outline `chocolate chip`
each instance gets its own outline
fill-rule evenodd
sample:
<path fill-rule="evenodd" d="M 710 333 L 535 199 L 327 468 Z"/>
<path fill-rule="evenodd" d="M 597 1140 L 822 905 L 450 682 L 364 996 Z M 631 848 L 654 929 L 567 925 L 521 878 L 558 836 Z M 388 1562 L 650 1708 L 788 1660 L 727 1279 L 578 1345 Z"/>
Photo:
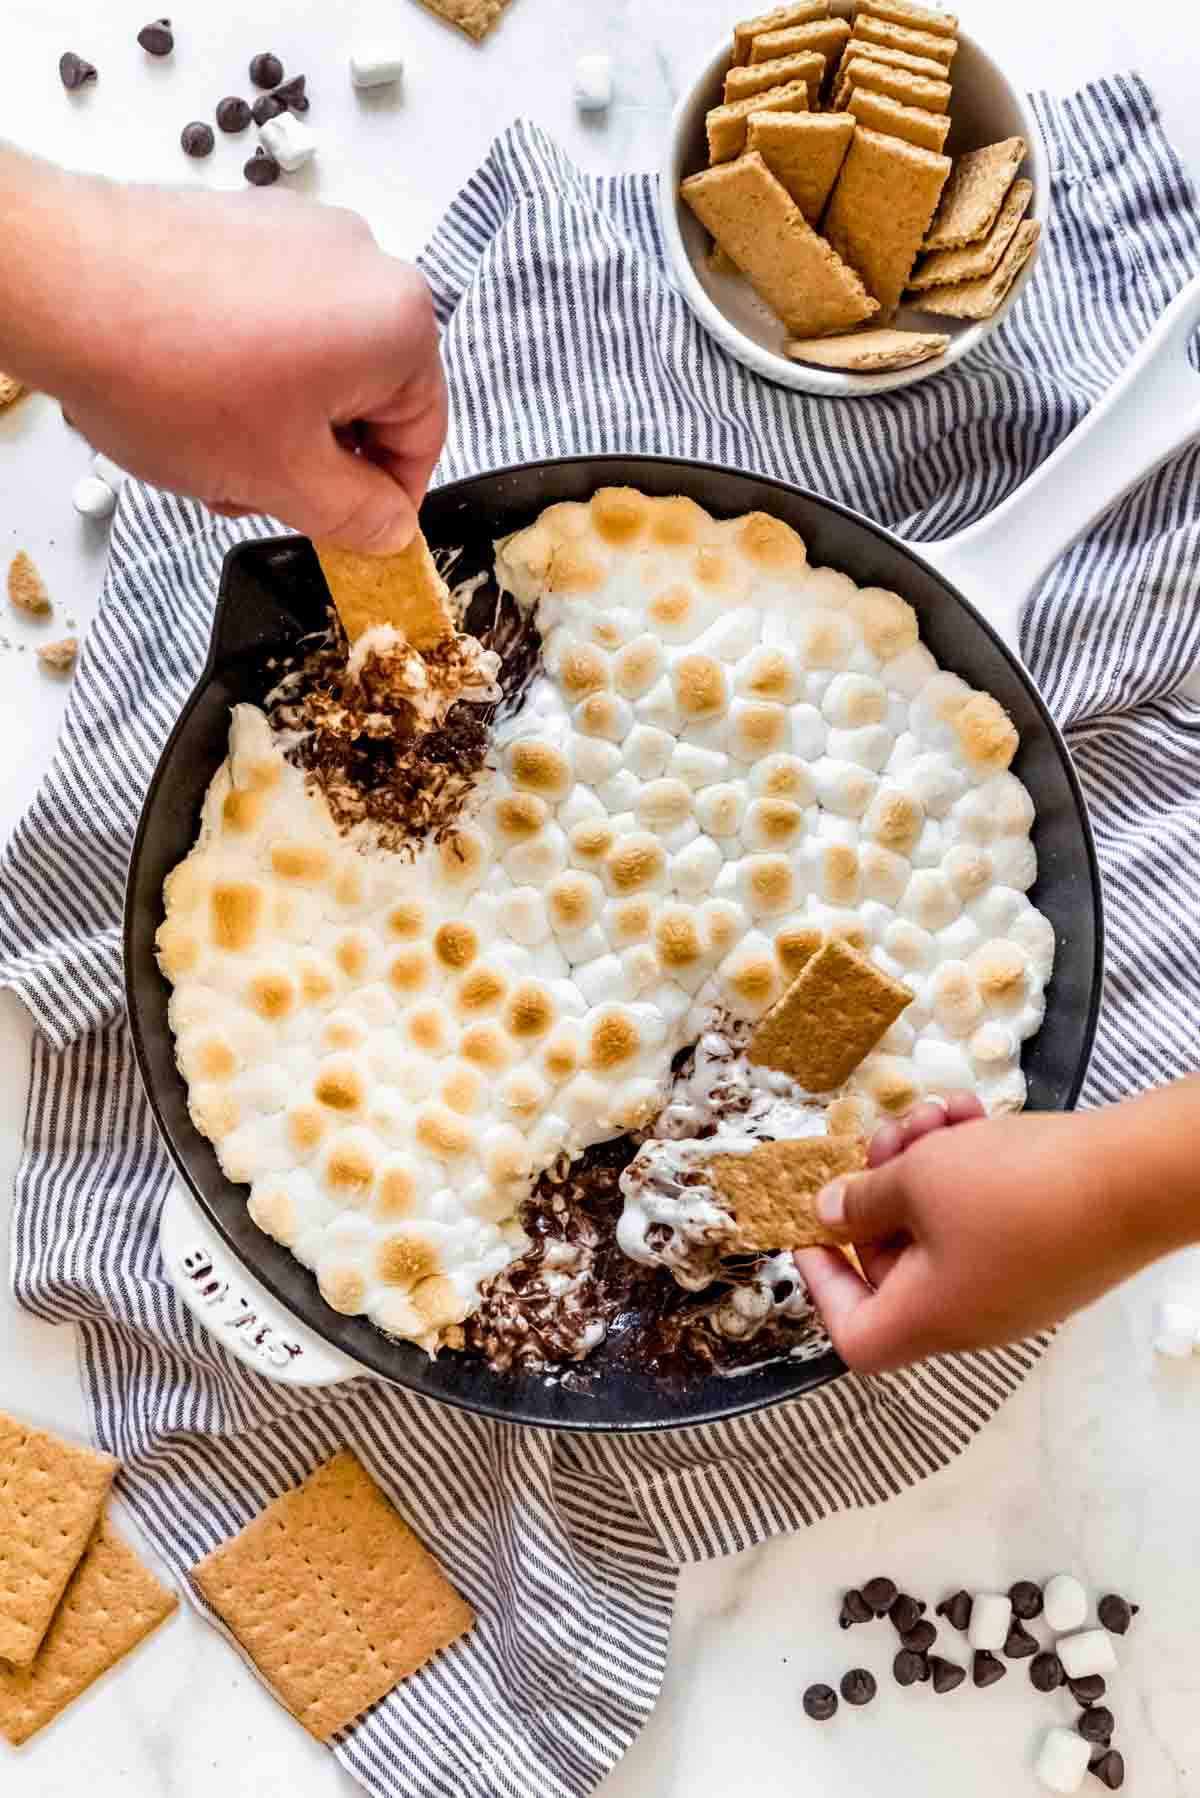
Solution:
<path fill-rule="evenodd" d="M 256 99 L 251 109 L 252 118 L 257 125 L 261 126 L 282 113 L 286 110 L 285 105 L 276 99 L 273 94 L 265 94 Z"/>
<path fill-rule="evenodd" d="M 973 1680 L 976 1687 L 985 1688 L 994 1684 L 1005 1676 L 1008 1670 L 1002 1661 L 989 1651 L 982 1650 L 975 1653 L 973 1665 Z"/>
<path fill-rule="evenodd" d="M 1111 1710 L 1103 1706 L 1085 1708 L 1078 1719 L 1076 1727 L 1079 1734 L 1089 1743 L 1107 1748 L 1115 1728 L 1115 1720 Z"/>
<path fill-rule="evenodd" d="M 901 1638 L 903 1647 L 919 1654 L 925 1654 L 932 1647 L 937 1635 L 936 1627 L 930 1620 L 920 1619 L 911 1630 L 905 1632 Z"/>
<path fill-rule="evenodd" d="M 1106 1682 L 1101 1675 L 1093 1675 L 1066 1681 L 1074 1697 L 1082 1706 L 1094 1706 L 1106 1695 Z"/>
<path fill-rule="evenodd" d="M 245 163 L 243 172 L 246 179 L 250 184 L 257 186 L 265 186 L 273 184 L 278 179 L 281 172 L 279 163 L 260 148 L 255 151 L 254 156 Z"/>
<path fill-rule="evenodd" d="M 310 103 L 305 91 L 307 78 L 303 75 L 299 75 L 275 88 L 273 96 L 286 108 L 290 108 L 293 112 L 302 113 L 309 109 Z"/>
<path fill-rule="evenodd" d="M 283 81 L 284 71 L 282 63 L 278 57 L 272 53 L 261 53 L 254 56 L 249 65 L 249 76 L 252 83 L 259 88 L 274 89 Z"/>
<path fill-rule="evenodd" d="M 170 54 L 174 47 L 174 38 L 169 19 L 161 19 L 145 25 L 137 36 L 137 42 L 148 54 L 158 57 L 163 57 Z"/>
<path fill-rule="evenodd" d="M 1065 1682 L 1065 1673 L 1057 1654 L 1052 1651 L 1042 1651 L 1035 1655 L 1030 1664 L 1030 1681 L 1039 1692 L 1048 1693 L 1059 1689 Z"/>
<path fill-rule="evenodd" d="M 838 1707 L 838 1696 L 829 1686 L 822 1684 L 813 1684 L 804 1692 L 802 1702 L 806 1715 L 813 1720 L 824 1721 L 833 1717 Z"/>
<path fill-rule="evenodd" d="M 906 1687 L 929 1678 L 930 1670 L 924 1655 L 903 1647 L 894 1657 L 893 1666 L 894 1678 L 899 1685 Z"/>
<path fill-rule="evenodd" d="M 1004 1646 L 1004 1655 L 1011 1659 L 1022 1659 L 1037 1655 L 1039 1647 L 1036 1637 L 1026 1629 L 1020 1621 L 1014 1617 L 1009 1629 Z"/>
<path fill-rule="evenodd" d="M 963 1683 L 966 1677 L 966 1671 L 962 1666 L 941 1657 L 929 1657 L 934 1693 L 944 1694 L 954 1690 Z"/>
<path fill-rule="evenodd" d="M 1015 1616 L 1023 1621 L 1033 1620 L 1042 1613 L 1044 1606 L 1044 1596 L 1041 1588 L 1031 1581 L 1018 1581 L 1009 1589 L 1009 1595 Z"/>
<path fill-rule="evenodd" d="M 841 1697 L 850 1705 L 858 1707 L 868 1704 L 876 1697 L 877 1687 L 875 1678 L 868 1670 L 861 1668 L 854 1668 L 844 1674 L 840 1682 Z"/>
<path fill-rule="evenodd" d="M 68 51 L 61 56 L 59 62 L 60 78 L 64 87 L 69 91 L 75 91 L 90 82 L 95 82 L 98 78 L 98 72 L 95 66 L 73 52 Z"/>
<path fill-rule="evenodd" d="M 1098 1615 L 1100 1623 L 1106 1630 L 1119 1635 L 1125 1635 L 1138 1608 L 1117 1594 L 1107 1594 L 1100 1599 L 1098 1607 Z"/>
<path fill-rule="evenodd" d="M 1107 1789 L 1115 1791 L 1123 1787 L 1125 1776 L 1125 1766 L 1123 1757 L 1119 1751 L 1110 1749 L 1090 1762 L 1089 1770 Z"/>
<path fill-rule="evenodd" d="M 925 1604 L 904 1593 L 899 1593 L 889 1608 L 888 1615 L 898 1633 L 902 1636 L 916 1625 L 925 1611 Z"/>
<path fill-rule="evenodd" d="M 186 154 L 192 157 L 201 158 L 208 156 L 214 148 L 215 138 L 212 129 L 206 122 L 194 121 L 186 125 L 181 132 L 180 142 Z"/>
<path fill-rule="evenodd" d="M 839 1615 L 840 1628 L 847 1629 L 853 1625 L 873 1620 L 875 1614 L 859 1589 L 851 1589 L 845 1593 Z"/>
<path fill-rule="evenodd" d="M 875 1616 L 886 1615 L 899 1593 L 894 1581 L 881 1575 L 865 1583 L 862 1589 L 863 1595 Z"/>
<path fill-rule="evenodd" d="M 216 120 L 219 127 L 224 133 L 235 134 L 244 131 L 250 124 L 253 116 L 250 105 L 239 96 L 230 96 L 221 100 L 216 109 Z"/>
<path fill-rule="evenodd" d="M 963 1589 L 944 1601 L 936 1607 L 936 1614 L 945 1617 L 952 1627 L 965 1633 L 970 1624 L 972 1609 L 972 1596 Z"/>

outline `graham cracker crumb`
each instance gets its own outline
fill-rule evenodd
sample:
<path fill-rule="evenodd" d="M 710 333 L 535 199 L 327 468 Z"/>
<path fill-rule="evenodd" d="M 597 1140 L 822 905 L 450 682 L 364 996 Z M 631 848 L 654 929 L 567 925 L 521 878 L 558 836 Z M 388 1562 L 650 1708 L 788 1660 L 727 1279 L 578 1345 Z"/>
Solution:
<path fill-rule="evenodd" d="M 52 606 L 48 592 L 42 579 L 30 557 L 25 551 L 19 551 L 13 558 L 8 571 L 8 593 L 10 601 L 14 608 L 32 616 L 46 616 L 51 612 Z"/>

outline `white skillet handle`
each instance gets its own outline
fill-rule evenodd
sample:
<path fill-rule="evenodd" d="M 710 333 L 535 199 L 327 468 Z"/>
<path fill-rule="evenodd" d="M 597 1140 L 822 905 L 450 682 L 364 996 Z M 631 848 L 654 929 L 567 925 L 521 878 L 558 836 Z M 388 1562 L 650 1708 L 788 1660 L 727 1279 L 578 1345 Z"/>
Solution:
<path fill-rule="evenodd" d="M 1024 484 L 984 519 L 940 543 L 920 544 L 916 548 L 974 603 L 1012 649 L 1018 651 L 1021 607 L 1052 564 L 1112 504 L 1200 433 L 1200 376 L 1187 361 L 1187 343 L 1200 324 L 1200 278 L 1197 274 L 1175 297 L 1128 365 L 1088 415 Z"/>
<path fill-rule="evenodd" d="M 166 1268 L 176 1292 L 204 1329 L 211 1333 L 228 1353 L 266 1378 L 291 1387 L 329 1387 L 360 1375 L 363 1369 L 299 1324 L 236 1262 L 181 1184 L 175 1181 L 168 1193 L 160 1219 L 159 1242 Z"/>

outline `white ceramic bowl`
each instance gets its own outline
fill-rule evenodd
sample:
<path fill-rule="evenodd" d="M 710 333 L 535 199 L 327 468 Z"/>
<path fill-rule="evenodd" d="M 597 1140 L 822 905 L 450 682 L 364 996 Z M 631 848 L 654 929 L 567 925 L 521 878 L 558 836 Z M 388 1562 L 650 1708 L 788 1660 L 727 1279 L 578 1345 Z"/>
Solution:
<path fill-rule="evenodd" d="M 757 373 L 785 387 L 836 397 L 849 397 L 908 386 L 944 371 L 980 344 L 1017 299 L 1032 268 L 1027 263 L 994 317 L 981 323 L 961 322 L 903 307 L 893 322 L 901 327 L 948 332 L 952 340 L 942 358 L 910 368 L 875 374 L 857 374 L 812 367 L 790 360 L 783 351 L 789 332 L 742 278 L 715 273 L 709 265 L 709 235 L 679 195 L 680 181 L 708 165 L 704 115 L 722 100 L 724 77 L 730 65 L 730 34 L 708 58 L 692 83 L 685 89 L 673 115 L 660 176 L 660 209 L 667 255 L 678 286 L 700 323 L 729 353 Z M 1033 196 L 1026 217 L 1045 222 L 1049 200 L 1049 171 L 1045 148 L 1028 104 L 976 38 L 962 30 L 952 68 L 952 124 L 946 148 L 953 155 L 1019 134 L 1029 147 L 1020 173 L 1033 181 Z M 835 0 L 833 13 L 850 18 L 850 0 Z"/>

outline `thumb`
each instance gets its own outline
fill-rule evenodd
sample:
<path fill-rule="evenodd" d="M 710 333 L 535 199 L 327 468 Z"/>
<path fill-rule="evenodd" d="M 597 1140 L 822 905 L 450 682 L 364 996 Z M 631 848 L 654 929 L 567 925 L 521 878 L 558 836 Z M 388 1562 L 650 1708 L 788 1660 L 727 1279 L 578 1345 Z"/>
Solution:
<path fill-rule="evenodd" d="M 842 1241 L 859 1244 L 881 1243 L 904 1232 L 908 1223 L 907 1181 L 903 1155 L 867 1173 L 840 1177 L 824 1188 L 815 1201 L 817 1216 Z"/>
<path fill-rule="evenodd" d="M 386 467 L 344 445 L 330 432 L 321 451 L 299 469 L 294 482 L 294 496 L 288 509 L 279 508 L 284 521 L 310 538 L 327 540 L 349 550 L 368 555 L 384 556 L 400 553 L 412 540 L 418 526 L 417 511 L 411 495 Z"/>

